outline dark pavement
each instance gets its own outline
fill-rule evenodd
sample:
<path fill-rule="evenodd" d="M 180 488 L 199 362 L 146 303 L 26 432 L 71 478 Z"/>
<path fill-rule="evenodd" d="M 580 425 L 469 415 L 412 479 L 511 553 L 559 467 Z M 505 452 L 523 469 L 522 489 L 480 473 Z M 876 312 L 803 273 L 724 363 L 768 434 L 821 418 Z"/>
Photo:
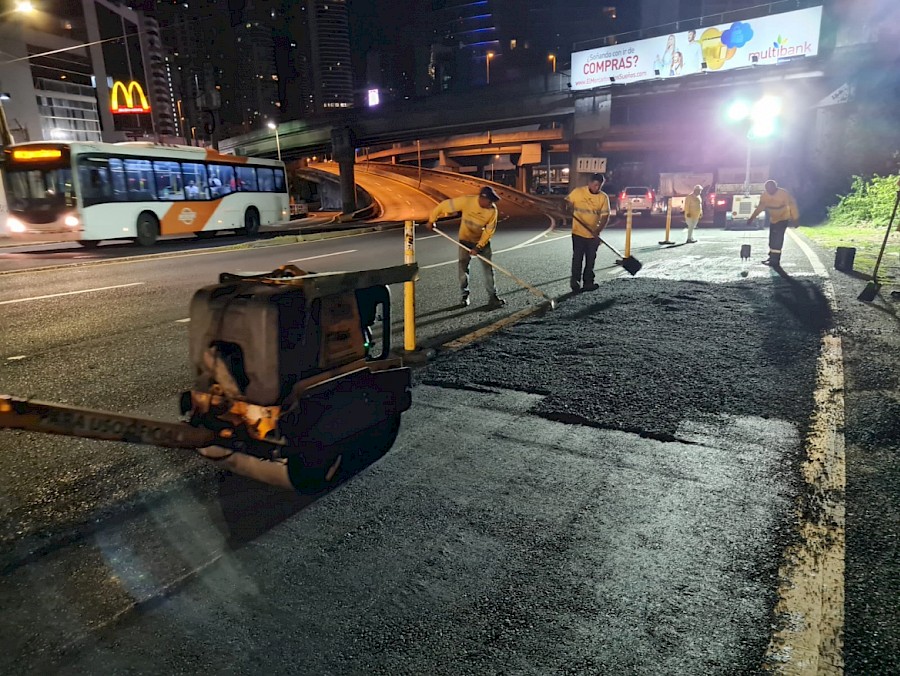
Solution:
<path fill-rule="evenodd" d="M 810 413 L 819 339 L 830 321 L 817 278 L 796 247 L 784 257 L 788 280 L 755 263 L 741 279 L 740 243 L 761 251 L 764 235 L 702 230 L 700 244 L 660 250 L 658 229 L 636 232 L 634 251 L 646 268 L 632 280 L 602 252 L 597 264 L 601 290 L 566 300 L 559 309 L 440 359 L 416 374 L 420 383 L 393 452 L 338 489 L 316 501 L 249 485 L 183 453 L 9 433 L 0 434 L 3 542 L 0 631 L 8 648 L 0 662 L 7 673 L 257 673 L 261 670 L 298 673 L 749 673 L 763 662 L 773 620 L 778 564 L 792 536 L 803 439 Z M 321 271 L 400 262 L 402 238 L 391 232 L 314 243 L 4 276 L 2 391 L 172 419 L 177 392 L 191 385 L 186 353 L 185 309 L 192 290 L 224 271 L 261 271 L 291 260 Z M 510 305 L 501 312 L 447 309 L 456 301 L 455 250 L 435 236 L 420 240 L 419 333 L 424 344 L 440 344 L 532 306 L 535 298 L 501 276 L 497 284 Z M 496 242 L 497 260 L 554 296 L 566 295 L 571 244 L 567 235 L 504 228 Z M 30 301 L 26 297 L 119 285 L 131 286 Z M 608 237 L 621 247 L 624 232 L 614 228 Z"/>

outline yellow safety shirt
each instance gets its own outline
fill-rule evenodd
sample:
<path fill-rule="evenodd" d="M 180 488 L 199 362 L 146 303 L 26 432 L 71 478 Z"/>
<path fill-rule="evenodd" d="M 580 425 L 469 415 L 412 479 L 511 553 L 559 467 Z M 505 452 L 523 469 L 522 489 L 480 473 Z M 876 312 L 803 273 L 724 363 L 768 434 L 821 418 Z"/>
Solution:
<path fill-rule="evenodd" d="M 477 194 L 449 199 L 438 204 L 429 216 L 429 221 L 433 223 L 442 217 L 461 212 L 461 219 L 459 233 L 459 240 L 465 242 L 477 242 L 477 248 L 482 249 L 486 247 L 496 230 L 498 219 L 498 208 L 493 204 L 487 208 L 481 208 Z"/>
<path fill-rule="evenodd" d="M 593 194 L 586 185 L 573 190 L 565 199 L 573 206 L 573 219 L 572 234 L 584 238 L 596 238 L 609 221 L 609 198 L 603 191 Z"/>

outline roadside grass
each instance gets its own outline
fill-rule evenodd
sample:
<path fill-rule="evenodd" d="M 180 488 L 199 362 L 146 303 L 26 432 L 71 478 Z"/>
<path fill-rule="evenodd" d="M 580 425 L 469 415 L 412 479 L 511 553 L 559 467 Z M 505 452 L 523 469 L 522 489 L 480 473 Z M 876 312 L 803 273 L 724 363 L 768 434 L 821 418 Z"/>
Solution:
<path fill-rule="evenodd" d="M 854 271 L 871 276 L 881 246 L 884 239 L 886 224 L 879 227 L 869 225 L 859 226 L 824 223 L 816 226 L 804 226 L 799 228 L 800 232 L 833 254 L 838 247 L 856 247 Z M 895 229 L 889 238 L 878 277 L 900 278 L 900 232 L 897 232 L 895 223 Z M 828 262 L 833 264 L 833 258 Z"/>

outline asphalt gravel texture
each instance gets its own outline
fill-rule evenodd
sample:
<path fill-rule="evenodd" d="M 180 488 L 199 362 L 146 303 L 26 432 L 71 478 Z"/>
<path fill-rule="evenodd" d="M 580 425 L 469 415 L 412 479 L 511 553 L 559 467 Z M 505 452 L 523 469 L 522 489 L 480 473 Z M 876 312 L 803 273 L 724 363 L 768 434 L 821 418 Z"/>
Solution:
<path fill-rule="evenodd" d="M 514 326 L 477 345 L 444 355 L 416 373 L 413 410 L 406 414 L 396 446 L 386 457 L 349 463 L 346 484 L 321 496 L 303 498 L 253 485 L 185 456 L 77 441 L 48 457 L 37 437 L 14 435 L 37 465 L 8 462 L 23 478 L 7 477 L 12 493 L 3 497 L 3 607 L 0 634 L 10 640 L 0 665 L 7 673 L 548 674 L 729 674 L 758 672 L 772 628 L 778 565 L 794 534 L 803 435 L 809 421 L 822 331 L 851 327 L 847 382 L 861 385 L 860 400 L 848 396 L 848 458 L 851 470 L 848 496 L 848 673 L 895 673 L 896 638 L 896 454 L 891 445 L 897 371 L 890 361 L 892 317 L 877 329 L 851 316 L 832 318 L 818 282 L 794 247 L 786 255 L 789 278 L 757 266 L 740 282 L 734 238 L 702 231 L 701 245 L 673 251 L 640 251 L 646 269 L 636 278 L 622 278 L 605 253 L 598 262 L 601 290 L 564 299 L 557 310 Z M 173 392 L 189 385 L 180 312 L 189 290 L 174 287 L 122 292 L 117 312 L 154 312 L 135 334 L 45 337 L 35 374 L 22 362 L 7 364 L 3 384 L 21 392 L 170 418 Z M 447 339 L 504 315 L 450 308 L 457 292 L 453 263 L 423 273 L 421 315 L 429 338 Z M 554 295 L 565 292 L 570 243 L 547 238 L 545 245 L 503 253 L 502 262 Z M 512 311 L 532 303 L 528 294 L 500 276 L 497 282 Z M 23 320 L 9 355 L 27 352 L 32 327 Z M 882 343 L 880 367 L 864 353 L 874 333 Z M 37 485 L 25 480 L 43 474 L 60 480 Z M 62 542 L 73 523 L 79 526 L 73 542 Z M 57 358 L 75 338 L 85 344 Z M 115 515 L 123 500 L 131 514 Z"/>
<path fill-rule="evenodd" d="M 773 280 L 768 284 L 708 284 L 700 282 L 624 279 L 605 284 L 600 291 L 583 294 L 542 319 L 520 323 L 484 344 L 468 347 L 449 359 L 437 361 L 422 377 L 424 383 L 445 386 L 488 385 L 545 394 L 536 412 L 548 418 L 637 433 L 662 440 L 674 439 L 678 425 L 687 416 L 708 413 L 744 415 L 791 420 L 804 430 L 811 411 L 816 372 L 813 366 L 820 349 L 821 335 L 831 324 L 830 308 L 818 285 L 810 280 Z"/>
<path fill-rule="evenodd" d="M 891 298 L 890 292 L 900 290 L 900 268 L 897 264 L 897 249 L 895 244 L 886 254 L 883 267 L 884 285 L 878 297 L 870 304 L 856 300 L 868 281 L 859 275 L 830 270 L 836 293 L 836 324 L 843 343 L 845 374 L 845 434 L 847 459 L 845 604 L 846 620 L 844 642 L 846 674 L 900 674 L 900 301 Z M 819 250 L 822 260 L 833 260 L 833 253 Z"/>

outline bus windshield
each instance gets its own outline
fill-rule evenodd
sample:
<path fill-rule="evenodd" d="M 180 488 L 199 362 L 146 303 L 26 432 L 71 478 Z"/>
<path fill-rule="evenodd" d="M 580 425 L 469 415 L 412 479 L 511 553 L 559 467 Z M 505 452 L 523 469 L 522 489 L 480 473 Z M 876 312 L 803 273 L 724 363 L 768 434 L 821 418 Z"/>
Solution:
<path fill-rule="evenodd" d="M 7 168 L 6 175 L 8 193 L 7 198 L 10 212 L 25 213 L 39 211 L 56 211 L 75 206 L 75 200 L 71 169 L 67 167 L 43 169 L 31 168 L 18 168 L 14 166 Z"/>

